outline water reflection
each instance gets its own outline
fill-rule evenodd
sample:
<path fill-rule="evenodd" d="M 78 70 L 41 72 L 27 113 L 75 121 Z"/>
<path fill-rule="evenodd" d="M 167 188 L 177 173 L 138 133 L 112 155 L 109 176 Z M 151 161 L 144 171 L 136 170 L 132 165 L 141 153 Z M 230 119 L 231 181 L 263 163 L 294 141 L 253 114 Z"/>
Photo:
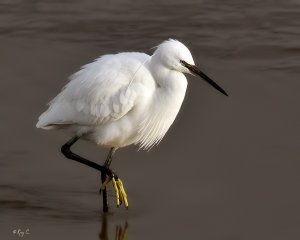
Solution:
<path fill-rule="evenodd" d="M 102 216 L 102 223 L 101 230 L 99 234 L 99 239 L 102 240 L 109 240 L 108 221 L 107 219 L 108 215 L 109 214 L 104 213 Z M 125 240 L 127 239 L 128 229 L 128 222 L 126 221 L 124 225 L 124 228 L 122 228 L 122 226 L 118 224 L 116 226 L 114 237 L 114 239 L 119 240 Z"/>

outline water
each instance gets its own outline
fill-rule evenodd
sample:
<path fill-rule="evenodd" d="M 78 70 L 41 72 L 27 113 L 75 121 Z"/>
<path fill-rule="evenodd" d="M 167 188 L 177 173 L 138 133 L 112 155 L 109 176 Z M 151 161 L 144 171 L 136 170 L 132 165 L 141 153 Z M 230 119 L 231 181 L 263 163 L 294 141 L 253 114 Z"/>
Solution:
<path fill-rule="evenodd" d="M 104 1 L 88 0 L 84 1 L 2 0 L 0 4 L 0 105 L 1 109 L 0 168 L 0 239 L 20 238 L 12 232 L 19 229 L 24 232 L 23 239 L 113 239 L 121 232 L 127 232 L 127 240 L 145 239 L 298 239 L 300 235 L 299 179 L 300 129 L 299 91 L 300 35 L 300 1 L 220 1 L 216 0 L 198 1 L 118 1 L 108 0 Z M 42 131 L 34 128 L 37 118 L 45 108 L 45 103 L 55 96 L 66 81 L 67 77 L 81 66 L 102 54 L 130 50 L 152 52 L 151 48 L 169 37 L 180 39 L 189 46 L 197 64 L 229 93 L 230 97 L 226 98 L 197 78 L 189 77 L 189 87 L 183 107 L 174 125 L 160 146 L 149 152 L 136 152 L 136 148 L 130 147 L 119 151 L 113 163 L 113 167 L 123 180 L 129 196 L 130 210 L 111 208 L 111 213 L 107 217 L 101 213 L 101 200 L 97 192 L 99 187 L 99 174 L 94 171 L 64 158 L 60 153 L 60 146 L 68 139 L 63 133 Z M 75 151 L 95 161 L 102 162 L 107 151 L 82 141 L 74 147 Z M 113 190 L 109 199 L 113 204 Z"/>

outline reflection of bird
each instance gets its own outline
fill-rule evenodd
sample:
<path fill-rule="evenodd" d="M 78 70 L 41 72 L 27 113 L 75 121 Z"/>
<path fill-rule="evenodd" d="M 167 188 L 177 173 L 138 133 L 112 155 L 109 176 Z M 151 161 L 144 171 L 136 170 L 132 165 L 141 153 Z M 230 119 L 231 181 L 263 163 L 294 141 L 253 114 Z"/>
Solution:
<path fill-rule="evenodd" d="M 187 80 L 183 73 L 197 74 L 219 91 L 227 96 L 226 92 L 195 66 L 192 56 L 188 48 L 179 41 L 170 39 L 159 45 L 152 56 L 143 53 L 129 52 L 112 55 L 105 55 L 99 58 L 92 63 L 86 65 L 71 77 L 71 81 L 64 87 L 60 94 L 50 102 L 49 109 L 40 116 L 36 127 L 46 129 L 68 129 L 74 136 L 62 147 L 62 151 L 66 157 L 82 163 L 101 171 L 103 184 L 102 189 L 106 195 L 105 188 L 108 182 L 112 181 L 116 193 L 117 205 L 123 202 L 126 207 L 128 206 L 127 198 L 121 181 L 113 171 L 109 168 L 114 154 L 118 148 L 124 147 L 132 144 L 137 145 L 144 149 L 149 149 L 160 142 L 173 122 L 180 108 L 186 92 Z M 85 139 L 111 149 L 103 166 L 98 165 L 71 152 L 70 147 L 79 139 Z M 104 201 L 104 211 L 107 211 L 106 201 Z"/>
<path fill-rule="evenodd" d="M 102 240 L 109 240 L 108 233 L 108 227 L 107 214 L 104 213 L 102 217 L 102 222 L 101 231 L 99 234 L 99 239 Z M 113 239 L 120 240 L 125 240 L 127 239 L 128 229 L 128 224 L 126 220 L 124 227 L 123 229 L 120 225 L 117 225 L 116 227 L 115 238 Z"/>
<path fill-rule="evenodd" d="M 108 240 L 108 230 L 107 215 L 105 212 L 102 217 L 101 232 L 99 234 L 99 239 L 102 240 Z"/>

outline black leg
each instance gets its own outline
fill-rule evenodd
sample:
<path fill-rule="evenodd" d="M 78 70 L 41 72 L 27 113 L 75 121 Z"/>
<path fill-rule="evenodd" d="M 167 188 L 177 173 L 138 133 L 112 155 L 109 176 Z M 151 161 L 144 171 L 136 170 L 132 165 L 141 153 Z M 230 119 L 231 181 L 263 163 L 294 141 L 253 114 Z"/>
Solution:
<path fill-rule="evenodd" d="M 110 165 L 112 161 L 113 156 L 115 153 L 117 149 L 118 148 L 111 148 L 104 164 L 104 168 L 105 166 L 108 170 L 110 166 Z M 105 187 L 104 190 L 103 190 L 99 192 L 103 194 L 103 210 L 104 212 L 108 212 L 108 206 L 107 191 Z M 102 182 L 103 184 L 106 179 L 106 174 L 103 174 L 102 172 L 101 177 Z"/>
<path fill-rule="evenodd" d="M 101 175 L 102 183 L 105 179 L 106 175 L 110 176 L 111 177 L 116 176 L 109 168 L 109 166 L 111 162 L 109 159 L 108 166 L 102 166 L 98 164 L 88 160 L 72 152 L 70 148 L 74 143 L 78 141 L 80 137 L 76 136 L 75 136 L 62 146 L 61 151 L 65 156 L 66 158 L 79 162 L 95 169 L 101 172 Z M 103 192 L 103 211 L 106 212 L 108 211 L 107 194 L 106 190 L 104 191 Z M 110 154 L 109 153 L 108 158 L 112 158 L 112 154 Z M 113 151 L 111 149 L 110 153 Z"/>
<path fill-rule="evenodd" d="M 99 191 L 101 196 L 102 193 L 103 201 L 103 211 L 104 213 L 108 212 L 108 204 L 107 191 L 105 187 L 102 191 L 101 188 Z M 104 183 L 106 179 L 106 175 L 105 174 L 101 174 L 101 178 L 102 184 Z"/>
<path fill-rule="evenodd" d="M 117 149 L 118 148 L 112 147 L 110 150 L 108 155 L 104 164 L 104 166 L 109 168 L 111 164 L 112 160 L 113 157 Z"/>
<path fill-rule="evenodd" d="M 79 137 L 75 136 L 62 146 L 61 151 L 65 156 L 66 157 L 72 160 L 74 160 L 81 163 L 93 168 L 112 177 L 113 176 L 113 172 L 107 168 L 98 164 L 88 160 L 72 152 L 70 148 L 75 142 L 79 140 Z"/>

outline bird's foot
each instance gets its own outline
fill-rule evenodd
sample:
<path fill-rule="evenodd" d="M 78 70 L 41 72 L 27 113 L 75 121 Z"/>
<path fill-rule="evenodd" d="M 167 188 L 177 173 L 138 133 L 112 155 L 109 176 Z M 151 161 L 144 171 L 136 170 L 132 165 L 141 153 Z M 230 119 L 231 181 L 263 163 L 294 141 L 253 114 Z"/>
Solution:
<path fill-rule="evenodd" d="M 116 199 L 116 204 L 118 208 L 124 201 L 124 205 L 127 210 L 128 208 L 128 204 L 127 195 L 124 188 L 123 184 L 121 180 L 117 175 L 112 172 L 110 173 L 112 174 L 107 175 L 105 180 L 102 184 L 101 188 L 100 189 L 100 193 L 105 189 L 109 182 L 112 182 L 113 187 L 114 187 Z"/>

